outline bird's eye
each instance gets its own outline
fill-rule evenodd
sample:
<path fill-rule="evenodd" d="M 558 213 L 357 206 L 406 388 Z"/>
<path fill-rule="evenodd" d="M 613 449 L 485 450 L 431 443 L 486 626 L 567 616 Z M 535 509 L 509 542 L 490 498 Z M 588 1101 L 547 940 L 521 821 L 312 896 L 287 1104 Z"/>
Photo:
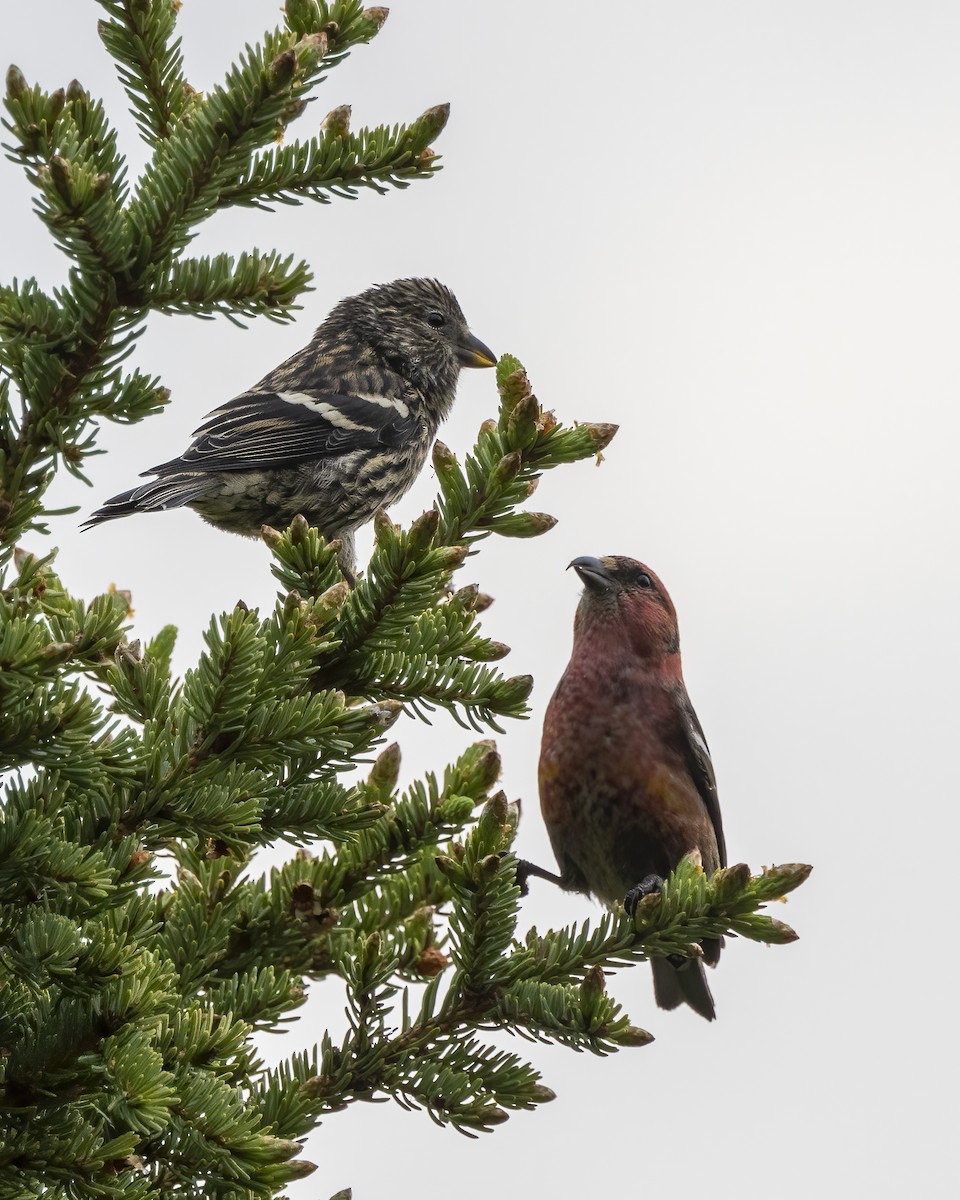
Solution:
<path fill-rule="evenodd" d="M 432 327 L 438 329 L 443 327 L 446 323 L 444 315 L 438 311 L 431 311 L 427 316 L 427 323 Z"/>
<path fill-rule="evenodd" d="M 636 576 L 636 586 L 642 589 L 648 589 L 652 588 L 652 580 L 648 574 L 641 572 Z"/>

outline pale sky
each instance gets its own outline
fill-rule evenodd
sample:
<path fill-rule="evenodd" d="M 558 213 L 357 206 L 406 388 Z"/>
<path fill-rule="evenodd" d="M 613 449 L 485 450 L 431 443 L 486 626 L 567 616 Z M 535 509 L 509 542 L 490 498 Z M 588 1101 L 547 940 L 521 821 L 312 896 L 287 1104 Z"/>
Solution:
<path fill-rule="evenodd" d="M 497 596 L 484 630 L 515 647 L 504 668 L 536 675 L 532 718 L 499 738 L 507 794 L 524 802 L 519 851 L 550 864 L 535 791 L 541 713 L 568 657 L 578 582 L 563 568 L 576 555 L 626 554 L 646 561 L 664 580 L 679 610 L 686 680 L 713 752 L 731 862 L 813 862 L 813 877 L 780 911 L 802 940 L 775 950 L 735 941 L 711 978 L 719 1020 L 656 1010 L 647 967 L 621 972 L 609 986 L 657 1042 L 604 1059 L 510 1041 L 536 1064 L 559 1099 L 472 1142 L 392 1103 L 355 1106 L 328 1119 L 304 1152 L 321 1169 L 291 1194 L 322 1200 L 349 1183 L 360 1198 L 630 1195 L 696 1190 L 717 1197 L 932 1196 L 956 1178 L 955 905 L 958 531 L 956 473 L 960 234 L 960 9 L 952 3 L 609 3 L 397 0 L 382 34 L 332 73 L 293 133 L 314 133 L 328 108 L 352 102 L 354 126 L 412 119 L 432 103 L 452 102 L 440 176 L 383 198 L 223 215 L 202 228 L 197 253 L 274 247 L 306 256 L 318 276 L 296 325 L 153 318 L 133 360 L 174 391 L 167 412 L 133 428 L 106 427 L 89 489 L 63 477 L 50 499 L 89 510 L 186 445 L 200 419 L 300 346 L 338 298 L 401 275 L 435 275 L 454 289 L 475 332 L 495 350 L 520 356 L 543 403 L 561 418 L 619 422 L 621 430 L 600 470 L 587 463 L 545 477 L 533 505 L 560 518 L 553 533 L 534 542 L 488 541 L 459 577 Z M 236 603 L 270 606 L 275 591 L 265 547 L 212 530 L 189 511 L 134 518 L 78 535 L 79 515 L 52 522 L 64 581 L 86 598 L 114 583 L 133 591 L 138 636 L 179 625 L 178 669 L 194 663 L 209 616 Z M 51 89 L 75 77 L 106 99 L 136 166 L 143 153 L 94 27 L 102 11 L 90 0 L 49 0 L 39 8 L 7 2 L 2 8 L 2 57 Z M 277 20 L 277 0 L 186 0 L 179 20 L 191 83 L 212 86 L 241 46 Z M 58 283 L 64 272 L 16 166 L 2 163 L 3 274 Z M 432 729 L 401 723 L 405 780 L 450 761 L 471 738 L 441 713 Z M 322 982 L 299 1022 L 263 1047 L 272 1061 L 344 1027 L 341 988 Z M 497 403 L 492 371 L 467 373 L 442 439 L 462 454 Z M 522 919 L 544 929 L 598 913 L 592 901 L 534 885 Z M 393 515 L 407 521 L 429 504 L 436 486 L 428 470 Z"/>

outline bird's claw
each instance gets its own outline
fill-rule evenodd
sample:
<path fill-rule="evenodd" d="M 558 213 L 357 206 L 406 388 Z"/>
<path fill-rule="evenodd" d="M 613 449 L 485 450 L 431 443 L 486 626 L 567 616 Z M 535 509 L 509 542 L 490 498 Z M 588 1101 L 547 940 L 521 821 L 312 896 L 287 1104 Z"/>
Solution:
<path fill-rule="evenodd" d="M 530 876 L 533 865 L 525 860 L 517 858 L 516 863 L 515 878 L 516 884 L 519 889 L 521 897 L 528 895 L 529 891 L 528 880 Z M 498 852 L 498 856 L 501 860 L 514 853 L 508 850 Z"/>
<path fill-rule="evenodd" d="M 663 878 L 655 874 L 650 874 L 627 892 L 623 902 L 625 910 L 630 917 L 634 915 L 640 901 L 647 896 L 661 893 L 663 886 Z"/>

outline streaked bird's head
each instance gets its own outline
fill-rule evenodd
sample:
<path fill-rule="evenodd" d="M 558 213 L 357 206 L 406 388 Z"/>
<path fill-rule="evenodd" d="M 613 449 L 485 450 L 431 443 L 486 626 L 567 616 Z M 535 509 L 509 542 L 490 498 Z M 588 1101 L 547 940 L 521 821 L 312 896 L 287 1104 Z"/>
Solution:
<path fill-rule="evenodd" d="M 487 367 L 496 365 L 496 358 L 486 345 L 471 333 L 457 299 L 448 287 L 433 279 L 410 278 L 372 287 L 356 296 L 345 298 L 335 307 L 320 330 L 326 338 L 342 332 L 372 350 L 381 364 L 393 370 L 422 390 L 428 397 L 448 406 L 452 401 L 457 378 L 461 367 Z"/>
<path fill-rule="evenodd" d="M 633 559 L 621 556 L 589 557 L 575 558 L 570 564 L 585 586 L 577 612 L 575 626 L 576 637 L 603 629 L 609 637 L 618 637 L 628 642 L 636 652 L 646 657 L 659 657 L 676 653 L 679 648 L 679 635 L 676 611 L 668 593 L 656 574 L 645 565 Z"/>

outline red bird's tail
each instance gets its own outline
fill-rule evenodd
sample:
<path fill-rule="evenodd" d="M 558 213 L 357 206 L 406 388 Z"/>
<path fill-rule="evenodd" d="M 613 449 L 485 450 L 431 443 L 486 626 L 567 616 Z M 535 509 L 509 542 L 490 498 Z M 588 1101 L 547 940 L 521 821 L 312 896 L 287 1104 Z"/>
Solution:
<path fill-rule="evenodd" d="M 680 967 L 675 967 L 665 959 L 656 958 L 651 960 L 656 1003 L 661 1008 L 669 1010 L 685 1003 L 707 1020 L 714 1020 L 716 1016 L 714 1001 L 707 981 L 703 964 L 700 960 L 687 959 Z"/>

